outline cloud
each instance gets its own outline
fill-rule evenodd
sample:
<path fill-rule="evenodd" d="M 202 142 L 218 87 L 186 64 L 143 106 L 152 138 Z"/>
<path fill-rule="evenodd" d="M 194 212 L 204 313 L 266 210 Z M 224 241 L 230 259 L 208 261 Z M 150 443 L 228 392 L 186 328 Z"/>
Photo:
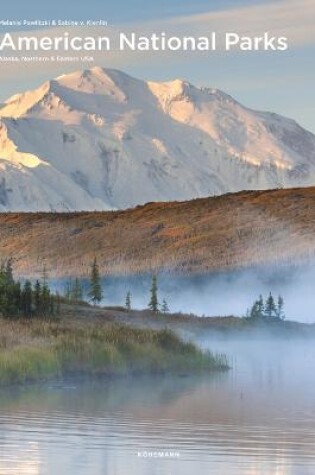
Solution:
<path fill-rule="evenodd" d="M 219 32 L 234 31 L 249 35 L 257 35 L 267 31 L 279 36 L 283 35 L 288 37 L 291 46 L 301 46 L 315 44 L 315 32 L 314 28 L 315 6 L 314 0 L 280 0 L 267 5 L 263 4 L 243 7 L 176 18 L 169 21 L 170 26 L 181 30 L 198 34 L 204 34 L 211 29 Z"/>

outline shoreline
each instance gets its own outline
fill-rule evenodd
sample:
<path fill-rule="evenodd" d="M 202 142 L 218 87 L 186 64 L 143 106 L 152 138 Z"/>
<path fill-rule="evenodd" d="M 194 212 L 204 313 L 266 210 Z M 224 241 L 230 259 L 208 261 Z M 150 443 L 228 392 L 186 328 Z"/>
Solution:
<path fill-rule="evenodd" d="M 200 350 L 195 344 L 185 341 L 168 329 L 157 330 L 141 328 L 132 328 L 122 324 L 99 320 L 83 322 L 79 319 L 68 321 L 64 319 L 49 321 L 41 319 L 10 320 L 0 319 L 0 387 L 21 384 L 26 384 L 50 380 L 67 378 L 72 375 L 90 378 L 111 378 L 142 375 L 185 374 L 209 373 L 229 370 L 229 365 L 226 356 Z"/>

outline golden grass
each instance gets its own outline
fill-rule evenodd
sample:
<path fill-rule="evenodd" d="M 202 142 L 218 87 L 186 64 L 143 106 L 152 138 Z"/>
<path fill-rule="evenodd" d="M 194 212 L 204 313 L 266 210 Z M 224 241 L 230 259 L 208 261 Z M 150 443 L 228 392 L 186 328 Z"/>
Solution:
<path fill-rule="evenodd" d="M 28 321 L 10 321 L 0 320 L 0 384 L 22 383 L 28 381 L 33 381 L 71 374 L 102 375 L 125 375 L 130 374 L 224 370 L 228 368 L 226 358 L 221 355 L 214 355 L 209 352 L 203 352 L 192 344 L 184 342 L 171 332 L 167 330 L 154 331 L 150 330 L 141 330 L 120 325 L 96 322 L 83 323 L 79 321 L 63 322 L 46 322 L 38 320 Z"/>
<path fill-rule="evenodd" d="M 154 203 L 126 211 L 110 212 L 57 214 L 49 213 L 19 214 L 0 214 L 1 258 L 13 256 L 15 260 L 14 267 L 17 275 L 28 276 L 40 275 L 44 257 L 50 277 L 72 276 L 86 276 L 92 259 L 97 255 L 102 274 L 118 274 L 163 271 L 188 272 L 204 272 L 272 263 L 287 263 L 312 259 L 315 254 L 315 188 L 246 192 L 179 203 Z"/>

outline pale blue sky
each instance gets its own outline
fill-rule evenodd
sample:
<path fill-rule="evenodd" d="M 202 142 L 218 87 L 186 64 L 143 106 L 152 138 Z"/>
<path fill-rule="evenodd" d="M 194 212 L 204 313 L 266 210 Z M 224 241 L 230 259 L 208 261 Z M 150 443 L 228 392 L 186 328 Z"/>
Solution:
<path fill-rule="evenodd" d="M 271 3 L 273 0 L 197 0 L 195 3 L 190 0 L 117 0 L 113 1 L 95 0 L 55 0 L 48 3 L 42 0 L 16 1 L 12 0 L 1 5 L 1 18 L 12 18 L 16 17 L 30 19 L 35 16 L 39 18 L 58 16 L 65 18 L 74 18 L 83 19 L 90 18 L 107 17 L 110 22 L 116 23 L 153 19 L 204 12 L 211 10 L 219 10 L 242 5 L 263 4 Z"/>
<path fill-rule="evenodd" d="M 224 29 L 225 21 L 228 29 L 235 28 L 253 35 L 268 31 L 288 36 L 290 43 L 289 51 L 281 53 L 252 53 L 232 54 L 222 53 L 197 55 L 191 54 L 151 55 L 149 62 L 147 56 L 132 55 L 119 57 L 107 56 L 98 61 L 100 66 L 117 67 L 132 75 L 145 79 L 164 80 L 180 77 L 188 80 L 195 84 L 223 89 L 245 105 L 256 109 L 269 110 L 294 118 L 303 126 L 315 132 L 314 108 L 315 104 L 314 84 L 315 80 L 315 30 L 313 26 L 315 15 L 315 0 L 264 0 L 260 1 L 232 0 L 198 0 L 192 4 L 191 0 L 119 0 L 108 2 L 101 0 L 55 0 L 49 4 L 40 0 L 30 0 L 23 2 L 12 1 L 1 5 L 1 18 L 6 19 L 48 19 L 52 18 L 69 19 L 104 19 L 120 29 L 134 27 L 135 31 L 165 30 L 175 28 L 184 34 Z M 80 69 L 82 65 L 58 67 L 54 70 L 25 65 L 17 71 L 0 62 L 0 100 L 4 100 L 11 94 L 37 86 L 45 80 L 72 69 Z"/>

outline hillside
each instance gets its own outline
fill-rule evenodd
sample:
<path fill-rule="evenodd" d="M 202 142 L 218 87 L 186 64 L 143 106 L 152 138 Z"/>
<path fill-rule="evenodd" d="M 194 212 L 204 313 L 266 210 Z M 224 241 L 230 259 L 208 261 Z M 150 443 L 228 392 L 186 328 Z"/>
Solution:
<path fill-rule="evenodd" d="M 152 203 L 125 211 L 82 213 L 50 213 L 0 214 L 0 227 L 1 259 L 13 257 L 15 270 L 18 276 L 41 275 L 44 261 L 50 277 L 71 275 L 86 276 L 91 262 L 96 254 L 103 275 L 110 274 L 124 274 L 151 271 L 173 271 L 178 273 L 207 272 L 217 270 L 241 268 L 262 264 L 296 263 L 314 258 L 315 252 L 315 188 L 246 192 L 184 202 Z"/>
<path fill-rule="evenodd" d="M 133 310 L 129 311 L 122 307 L 93 307 L 82 304 L 64 304 L 62 308 L 64 315 L 64 319 L 68 322 L 80 322 L 85 325 L 94 322 L 116 324 L 134 328 L 157 330 L 169 330 L 188 341 L 199 342 L 205 340 L 225 338 L 244 339 L 288 339 L 292 338 L 315 339 L 315 324 L 311 324 L 288 320 L 255 320 L 231 316 L 224 317 L 210 316 L 201 317 L 193 314 L 175 313 L 157 314 L 148 310 Z"/>
<path fill-rule="evenodd" d="M 67 211 L 123 209 L 152 201 L 185 200 L 243 190 L 315 185 L 315 136 L 298 125 L 295 121 L 272 113 L 255 111 L 243 106 L 224 92 L 211 88 L 198 88 L 186 81 L 178 79 L 164 83 L 141 81 L 119 71 L 96 67 L 91 69 L 61 76 L 45 83 L 35 90 L 14 95 L 0 107 L 0 211 Z"/>

